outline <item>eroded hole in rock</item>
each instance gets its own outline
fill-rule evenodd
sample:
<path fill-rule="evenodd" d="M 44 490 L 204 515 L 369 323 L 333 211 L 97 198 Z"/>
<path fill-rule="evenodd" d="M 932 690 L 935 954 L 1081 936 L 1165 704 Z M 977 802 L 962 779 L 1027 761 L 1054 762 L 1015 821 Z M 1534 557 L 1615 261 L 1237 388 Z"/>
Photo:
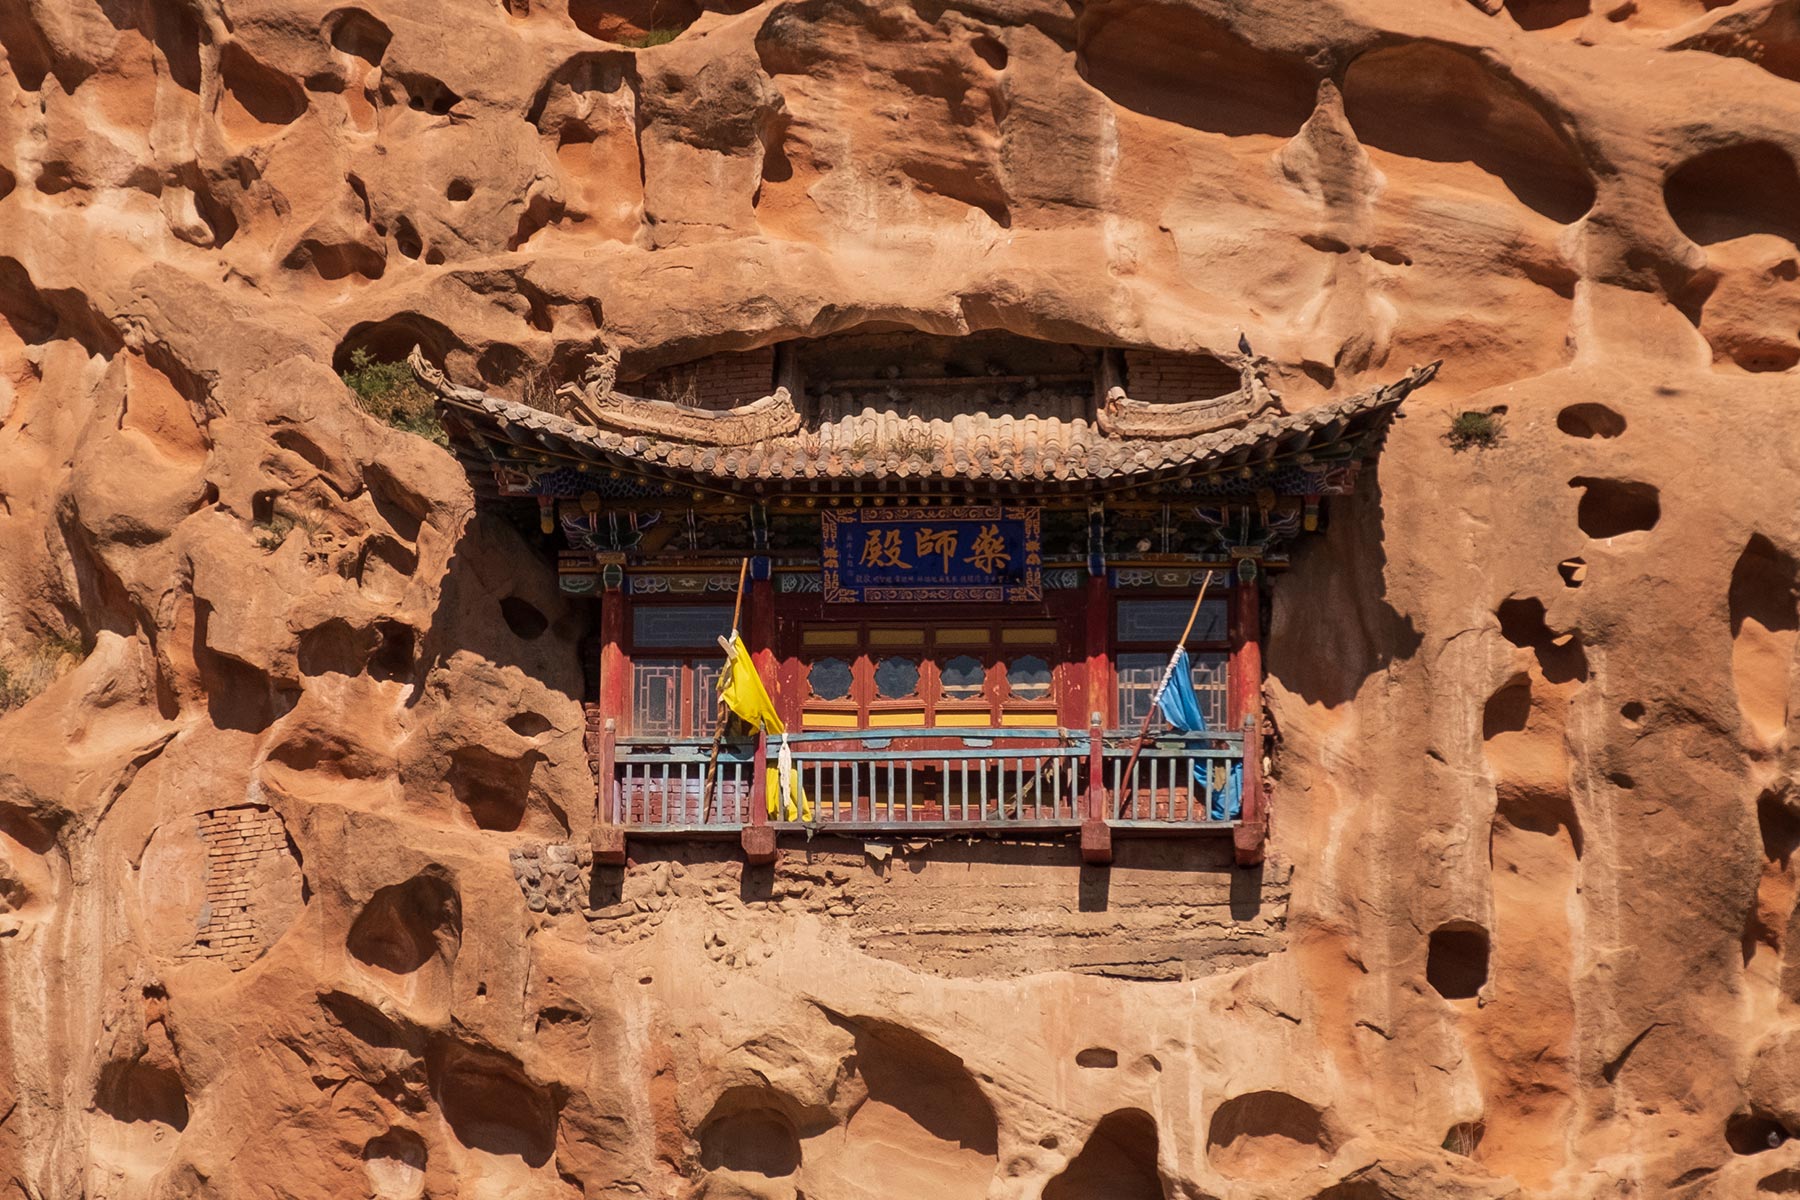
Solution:
<path fill-rule="evenodd" d="M 379 463 L 370 463 L 363 469 L 369 496 L 379 514 L 398 538 L 407 543 L 415 543 L 431 504 L 427 499 L 402 483 Z"/>
<path fill-rule="evenodd" d="M 1473 922 L 1452 921 L 1433 931 L 1428 942 L 1427 981 L 1446 1000 L 1474 999 L 1485 984 L 1488 976 L 1489 942 L 1487 931 Z"/>
<path fill-rule="evenodd" d="M 1531 31 L 1550 29 L 1585 17 L 1589 11 L 1589 0 L 1505 0 L 1504 10 L 1523 29 Z"/>
<path fill-rule="evenodd" d="M 1785 372 L 1800 364 L 1800 347 L 1776 340 L 1736 334 L 1714 342 L 1716 347 L 1725 349 L 1734 363 L 1748 373 Z"/>
<path fill-rule="evenodd" d="M 1565 407 L 1558 413 L 1557 424 L 1559 430 L 1571 436 L 1587 439 L 1596 438 L 1616 438 L 1624 432 L 1627 426 L 1624 417 L 1605 405 L 1597 403 L 1580 403 Z"/>
<path fill-rule="evenodd" d="M 334 618 L 300 634 L 296 661 L 302 674 L 311 677 L 331 673 L 353 676 L 361 673 L 371 648 L 369 635 L 354 628 L 340 618 Z"/>
<path fill-rule="evenodd" d="M 1478 1149 L 1485 1133 L 1485 1123 L 1478 1121 L 1457 1123 L 1447 1131 L 1441 1146 L 1452 1153 L 1467 1157 L 1473 1157 Z"/>
<path fill-rule="evenodd" d="M 368 669 L 373 678 L 384 681 L 404 680 L 410 676 L 414 667 L 416 634 L 412 627 L 402 622 L 385 619 L 375 622 L 374 633 L 377 639 L 375 649 L 368 662 Z"/>
<path fill-rule="evenodd" d="M 1327 1160 L 1335 1150 L 1335 1138 L 1328 1132 L 1322 1110 L 1288 1093 L 1271 1090 L 1248 1093 L 1227 1100 L 1215 1110 L 1208 1129 L 1207 1156 L 1213 1167 L 1228 1177 L 1243 1179 L 1274 1179 L 1294 1175 Z"/>
<path fill-rule="evenodd" d="M 424 1193 L 427 1150 L 421 1137 L 409 1130 L 393 1129 L 367 1142 L 362 1153 L 371 1192 L 379 1200 L 418 1200 Z"/>
<path fill-rule="evenodd" d="M 1129 6 L 1089 6 L 1082 11 L 1076 30 L 1077 69 L 1091 85 L 1122 106 L 1137 113 L 1207 131 L 1231 135 L 1264 134 L 1290 139 L 1313 112 L 1318 76 L 1302 59 L 1258 49 L 1210 17 L 1173 3 L 1153 2 Z"/>
<path fill-rule="evenodd" d="M 95 1096 L 95 1106 L 115 1120 L 127 1123 L 141 1122 L 165 1125 L 176 1131 L 184 1130 L 189 1120 L 189 1106 L 185 1090 L 173 1064 L 154 1061 L 146 1055 L 110 1062 L 102 1068 Z"/>
<path fill-rule="evenodd" d="M 517 831 L 524 817 L 533 773 L 542 756 L 533 751 L 514 759 L 508 758 L 478 746 L 460 748 L 452 753 L 448 780 L 454 793 L 478 828 L 506 832 Z"/>
<path fill-rule="evenodd" d="M 1497 787 L 1496 826 L 1502 823 L 1516 830 L 1552 837 L 1566 834 L 1573 856 L 1578 860 L 1582 853 L 1583 836 L 1572 798 L 1566 787 L 1550 785 L 1550 781 L 1524 781 L 1503 778 Z"/>
<path fill-rule="evenodd" d="M 414 312 L 401 312 L 380 321 L 363 322 L 353 326 L 339 343 L 333 354 L 333 369 L 341 374 L 350 367 L 352 354 L 358 350 L 367 351 L 372 361 L 382 363 L 403 362 L 414 346 L 420 346 L 426 359 L 441 369 L 446 354 L 458 341 L 442 323 Z"/>
<path fill-rule="evenodd" d="M 1800 1194 L 1800 1168 L 1786 1168 L 1764 1177 L 1757 1182 L 1758 1192 L 1779 1195 Z"/>
<path fill-rule="evenodd" d="M 1583 490 L 1577 513 L 1579 528 L 1590 538 L 1603 539 L 1654 529 L 1661 516 L 1659 490 L 1649 483 L 1591 477 L 1577 477 L 1570 480 L 1569 486 Z"/>
<path fill-rule="evenodd" d="M 514 732 L 523 737 L 532 738 L 549 731 L 553 726 L 549 720 L 540 714 L 528 711 L 517 714 L 506 721 L 507 726 Z"/>
<path fill-rule="evenodd" d="M 394 235 L 396 248 L 402 256 L 411 259 L 419 259 L 423 251 L 423 241 L 415 226 L 405 215 L 397 217 L 394 226 Z"/>
<path fill-rule="evenodd" d="M 855 1193 L 873 1179 L 905 1180 L 904 1193 L 970 1200 L 986 1197 L 997 1165 L 998 1127 L 993 1107 L 961 1059 L 910 1029 L 874 1019 L 831 1017 L 834 1022 L 849 1029 L 855 1037 L 855 1054 L 851 1064 L 866 1090 L 867 1097 L 845 1125 L 845 1152 L 807 1167 L 809 1194 Z"/>
<path fill-rule="evenodd" d="M 1640 722 L 1646 713 L 1646 707 L 1639 701 L 1629 701 L 1621 706 L 1620 711 L 1621 717 L 1626 721 L 1634 724 Z"/>
<path fill-rule="evenodd" d="M 383 69 L 383 88 L 388 103 L 398 103 L 403 97 L 407 108 L 434 116 L 449 115 L 462 98 L 441 81 L 431 76 L 416 72 Z"/>
<path fill-rule="evenodd" d="M 453 180 L 447 185 L 445 194 L 447 199 L 453 202 L 461 202 L 469 200 L 473 194 L 473 185 L 466 180 L 458 178 Z"/>
<path fill-rule="evenodd" d="M 1580 588 L 1585 581 L 1587 564 L 1582 558 L 1576 557 L 1565 560 L 1558 564 L 1558 571 L 1565 585 L 1572 589 Z"/>
<path fill-rule="evenodd" d="M 1526 728 L 1530 716 L 1532 701 L 1529 679 L 1520 678 L 1511 681 L 1497 690 L 1486 703 L 1483 716 L 1483 737 L 1489 741 L 1502 734 L 1521 732 Z"/>
<path fill-rule="evenodd" d="M 1533 651 L 1547 681 L 1553 684 L 1587 680 L 1588 664 L 1579 634 L 1575 632 L 1558 633 L 1549 628 L 1545 606 L 1534 597 L 1513 597 L 1503 602 L 1496 611 L 1503 636 L 1515 646 Z"/>
<path fill-rule="evenodd" d="M 1124 1109 L 1109 1113 L 1100 1120 L 1074 1160 L 1043 1189 L 1043 1200 L 1162 1200 L 1164 1191 L 1158 1168 L 1159 1140 L 1157 1125 L 1149 1113 L 1136 1109 Z"/>
<path fill-rule="evenodd" d="M 1683 232 L 1697 244 L 1710 245 L 1760 233 L 1800 242 L 1800 171 L 1787 151 L 1772 143 L 1758 141 L 1709 150 L 1687 161 L 1670 174 L 1665 185 L 1665 200 L 1671 216 Z"/>
<path fill-rule="evenodd" d="M 222 120 L 227 128 L 241 135 L 256 135 L 258 126 L 283 126 L 297 120 L 306 110 L 306 98 L 302 87 L 287 75 L 262 64 L 236 43 L 228 43 L 220 49 L 219 66 L 224 90 Z"/>
<path fill-rule="evenodd" d="M 1752 1111 L 1735 1113 L 1726 1123 L 1725 1138 L 1733 1153 L 1741 1155 L 1753 1155 L 1780 1148 L 1790 1137 L 1789 1131 L 1779 1122 L 1768 1116 Z"/>
<path fill-rule="evenodd" d="M 733 1088 L 720 1097 L 698 1130 L 701 1163 L 707 1169 L 753 1173 L 771 1177 L 792 1176 L 802 1164 L 799 1135 L 784 1099 L 755 1088 Z"/>
<path fill-rule="evenodd" d="M 432 1058 L 432 1089 L 451 1132 L 464 1147 L 498 1156 L 516 1156 L 533 1168 L 545 1165 L 555 1146 L 559 1108 L 550 1090 L 531 1081 L 518 1061 L 497 1051 L 479 1047 L 451 1044 L 438 1047 Z"/>
<path fill-rule="evenodd" d="M 51 53 L 48 44 L 31 17 L 27 6 L 0 5 L 0 51 L 4 51 L 9 67 L 22 89 L 29 92 L 37 92 L 51 69 Z"/>
<path fill-rule="evenodd" d="M 476 369 L 483 382 L 491 386 L 500 387 L 524 375 L 530 365 L 529 357 L 516 346 L 504 343 L 495 343 L 484 350 L 477 360 Z"/>
<path fill-rule="evenodd" d="M 364 588 L 397 599 L 404 590 L 405 583 L 419 567 L 417 552 L 396 539 L 385 534 L 375 533 L 365 541 L 356 573 L 357 582 Z"/>
<path fill-rule="evenodd" d="M 1800 569 L 1794 558 L 1760 534 L 1752 535 L 1734 566 L 1728 593 L 1728 606 L 1733 643 L 1732 670 L 1739 706 L 1747 722 L 1763 738 L 1772 738 L 1785 729 L 1788 717 L 1789 681 L 1800 618 L 1796 597 L 1800 592 Z"/>
<path fill-rule="evenodd" d="M 1097 1047 L 1084 1049 L 1075 1056 L 1078 1065 L 1087 1068 L 1115 1068 L 1118 1064 L 1118 1056 L 1116 1051 L 1110 1049 Z"/>
<path fill-rule="evenodd" d="M 327 38 L 331 45 L 340 52 L 360 58 L 371 66 L 380 63 L 391 40 L 391 31 L 384 23 L 367 12 L 356 8 L 340 8 L 327 15 L 323 24 Z"/>
<path fill-rule="evenodd" d="M 1563 225 L 1579 219 L 1594 202 L 1594 186 L 1575 151 L 1524 91 L 1468 54 L 1423 41 L 1368 52 L 1355 60 L 1344 75 L 1343 94 L 1345 114 L 1359 139 L 1366 145 L 1404 157 L 1447 164 L 1470 164 L 1491 176 L 1517 200 Z"/>
<path fill-rule="evenodd" d="M 202 76 L 201 47 L 210 41 L 195 14 L 182 5 L 157 5 L 149 7 L 151 38 L 163 57 L 170 78 L 180 87 L 197 95 L 201 92 Z"/>
<path fill-rule="evenodd" d="M 452 965 L 460 948 L 462 921 L 459 896 L 448 880 L 435 873 L 421 873 L 402 883 L 378 889 L 358 915 L 347 938 L 347 949 L 358 961 L 393 975 L 414 973 L 436 958 Z"/>
<path fill-rule="evenodd" d="M 568 10 L 570 18 L 584 34 L 607 41 L 634 43 L 654 32 L 665 33 L 684 29 L 700 16 L 703 8 L 696 0 L 570 0 Z"/>
<path fill-rule="evenodd" d="M 318 997 L 321 1007 L 335 1025 L 351 1038 L 366 1046 L 382 1049 L 403 1051 L 410 1057 L 422 1054 L 426 1048 L 423 1034 L 411 1023 L 391 1018 L 376 1006 L 345 992 L 331 991 Z"/>
<path fill-rule="evenodd" d="M 1784 790 L 1766 789 L 1758 795 L 1757 808 L 1759 832 L 1765 858 L 1771 862 L 1786 864 L 1800 845 L 1800 814 L 1790 802 Z"/>

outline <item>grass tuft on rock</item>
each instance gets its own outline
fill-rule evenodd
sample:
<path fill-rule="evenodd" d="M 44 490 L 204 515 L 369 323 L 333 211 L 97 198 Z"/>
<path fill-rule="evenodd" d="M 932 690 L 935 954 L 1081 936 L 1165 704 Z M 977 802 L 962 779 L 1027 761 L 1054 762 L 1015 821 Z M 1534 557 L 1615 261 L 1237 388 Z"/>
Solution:
<path fill-rule="evenodd" d="M 406 362 L 376 362 L 365 348 L 352 351 L 348 368 L 340 374 L 343 382 L 352 389 L 365 411 L 397 429 L 423 437 L 440 445 L 447 445 L 447 436 L 436 414 L 433 397 L 419 382 Z"/>
<path fill-rule="evenodd" d="M 1502 422 L 1500 417 L 1490 412 L 1466 411 L 1457 415 L 1453 420 L 1446 438 L 1452 449 L 1459 452 L 1473 448 L 1482 449 L 1491 448 L 1497 444 L 1502 434 Z"/>
<path fill-rule="evenodd" d="M 21 652 L 0 656 L 0 714 L 21 707 L 42 692 L 86 657 L 87 650 L 80 634 L 72 631 L 42 636 Z"/>
<path fill-rule="evenodd" d="M 642 49 L 663 45 L 673 41 L 685 30 L 678 28 L 659 28 L 653 29 L 637 37 L 624 38 L 619 40 L 618 44 L 627 48 Z"/>

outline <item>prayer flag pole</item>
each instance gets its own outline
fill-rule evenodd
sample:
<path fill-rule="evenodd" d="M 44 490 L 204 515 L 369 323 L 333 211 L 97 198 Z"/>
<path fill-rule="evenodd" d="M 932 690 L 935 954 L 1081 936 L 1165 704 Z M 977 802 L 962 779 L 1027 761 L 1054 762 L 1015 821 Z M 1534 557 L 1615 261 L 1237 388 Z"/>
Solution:
<path fill-rule="evenodd" d="M 1134 748 L 1121 777 L 1121 788 L 1129 786 L 1135 789 L 1134 769 L 1143 749 L 1161 697 L 1171 681 L 1178 660 L 1194 625 L 1214 573 L 1208 569 L 1183 632 L 1152 695 L 1139 730 Z"/>
<path fill-rule="evenodd" d="M 722 677 L 715 719 L 715 728 L 705 775 L 701 800 L 701 820 L 705 821 L 716 783 L 716 768 L 726 721 L 726 707 Z M 749 562 L 749 557 L 744 557 L 741 562 L 729 639 L 737 638 Z M 730 662 L 731 647 L 727 639 L 721 639 L 721 644 L 727 655 L 727 666 Z"/>

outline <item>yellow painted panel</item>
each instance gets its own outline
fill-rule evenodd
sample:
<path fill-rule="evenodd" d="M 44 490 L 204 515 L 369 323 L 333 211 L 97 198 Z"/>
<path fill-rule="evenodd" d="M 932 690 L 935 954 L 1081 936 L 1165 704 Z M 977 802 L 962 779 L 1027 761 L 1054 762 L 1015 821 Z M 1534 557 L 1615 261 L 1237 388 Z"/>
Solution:
<path fill-rule="evenodd" d="M 803 715 L 803 727 L 809 730 L 822 729 L 854 729 L 858 727 L 857 715 L 853 713 L 824 712 L 806 711 Z"/>
<path fill-rule="evenodd" d="M 936 725 L 940 727 L 989 727 L 991 723 L 989 714 L 985 712 L 977 712 L 961 713 L 949 712 L 938 714 Z"/>
<path fill-rule="evenodd" d="M 925 643 L 925 634 L 923 629 L 895 629 L 873 628 L 869 631 L 869 645 L 881 647 L 922 647 Z"/>
<path fill-rule="evenodd" d="M 1055 713 L 1002 713 L 1002 725 L 1009 727 L 1044 728 L 1055 728 L 1059 724 Z"/>
<path fill-rule="evenodd" d="M 908 711 L 872 713 L 869 720 L 869 728 L 915 728 L 925 725 L 925 715 L 922 709 Z"/>
<path fill-rule="evenodd" d="M 1055 644 L 1057 640 L 1057 631 L 1055 627 L 1009 627 L 1001 629 L 1001 639 L 1004 644 L 1015 645 L 1046 646 Z"/>
<path fill-rule="evenodd" d="M 809 648 L 818 647 L 854 647 L 857 643 L 858 632 L 853 629 L 809 629 L 802 632 L 802 645 Z"/>
<path fill-rule="evenodd" d="M 943 628 L 936 632 L 936 644 L 941 646 L 986 645 L 991 639 L 990 631 L 984 628 Z"/>

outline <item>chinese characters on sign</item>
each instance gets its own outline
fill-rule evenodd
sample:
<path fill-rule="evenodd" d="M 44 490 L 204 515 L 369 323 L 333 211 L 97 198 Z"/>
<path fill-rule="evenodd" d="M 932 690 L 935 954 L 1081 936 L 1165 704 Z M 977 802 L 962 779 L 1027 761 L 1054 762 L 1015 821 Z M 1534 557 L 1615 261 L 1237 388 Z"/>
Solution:
<path fill-rule="evenodd" d="M 1042 595 L 1039 509 L 1005 504 L 929 508 L 828 509 L 823 512 L 823 586 L 826 602 L 963 601 L 1038 600 Z"/>

